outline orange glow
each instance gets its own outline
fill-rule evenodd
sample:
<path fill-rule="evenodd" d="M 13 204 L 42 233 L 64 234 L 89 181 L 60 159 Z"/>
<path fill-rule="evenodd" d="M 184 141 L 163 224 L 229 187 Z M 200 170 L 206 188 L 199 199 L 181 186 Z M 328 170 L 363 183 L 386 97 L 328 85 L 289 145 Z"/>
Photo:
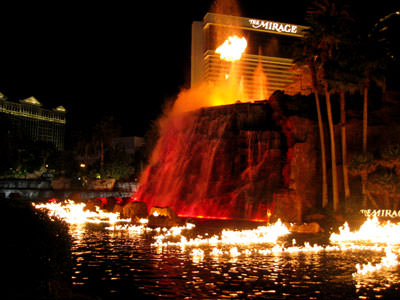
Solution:
<path fill-rule="evenodd" d="M 261 100 L 268 99 L 269 95 L 268 96 L 267 86 L 268 80 L 267 82 L 267 77 L 263 70 L 262 65 L 260 60 L 254 72 L 253 78 L 254 90 L 254 95 L 253 93 L 254 100 Z"/>
<path fill-rule="evenodd" d="M 226 80 L 217 84 L 206 82 L 204 82 L 196 86 L 189 89 L 185 89 L 180 92 L 174 104 L 172 111 L 172 115 L 191 111 L 206 107 L 225 105 L 233 104 L 240 100 L 242 101 L 246 98 L 241 87 L 239 80 L 237 80 L 236 76 L 229 76 Z"/>
<path fill-rule="evenodd" d="M 247 42 L 245 38 L 244 37 L 240 38 L 239 37 L 235 35 L 236 36 L 230 36 L 221 46 L 216 49 L 216 53 L 220 54 L 220 59 L 228 61 L 235 61 L 240 59 L 243 53 L 247 47 Z"/>
<path fill-rule="evenodd" d="M 268 221 L 269 220 L 259 219 L 251 219 L 250 221 L 258 223 L 263 223 Z"/>
<path fill-rule="evenodd" d="M 222 217 L 206 216 L 200 215 L 196 216 L 184 215 L 179 214 L 178 216 L 184 218 L 193 218 L 202 219 L 219 220 L 230 220 L 230 218 L 226 217 Z"/>

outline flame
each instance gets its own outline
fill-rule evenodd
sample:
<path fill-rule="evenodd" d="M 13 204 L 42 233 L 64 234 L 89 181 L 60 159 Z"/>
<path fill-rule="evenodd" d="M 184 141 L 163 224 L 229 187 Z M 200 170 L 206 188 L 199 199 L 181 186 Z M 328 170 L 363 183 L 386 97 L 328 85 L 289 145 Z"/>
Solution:
<path fill-rule="evenodd" d="M 259 255 L 272 255 L 306 253 L 354 251 L 376 251 L 385 253 L 380 262 L 374 265 L 370 262 L 362 265 L 358 264 L 355 265 L 356 272 L 352 276 L 358 278 L 383 269 L 392 268 L 399 265 L 398 256 L 400 241 L 400 223 L 385 222 L 381 224 L 376 217 L 367 219 L 358 231 L 351 231 L 347 222 L 339 228 L 339 233 L 332 233 L 330 237 L 331 245 L 320 246 L 316 244 L 312 245 L 306 241 L 303 246 L 297 246 L 296 241 L 292 239 L 292 246 L 285 246 L 279 243 L 280 238 L 290 233 L 287 227 L 279 219 L 276 223 L 265 226 L 261 226 L 251 230 L 222 230 L 221 234 L 208 237 L 208 234 L 190 239 L 186 238 L 184 233 L 193 229 L 195 225 L 189 223 L 184 226 L 173 227 L 169 229 L 163 228 L 154 229 L 146 227 L 147 219 L 142 219 L 139 225 L 129 224 L 130 219 L 121 219 L 118 213 L 106 212 L 97 207 L 95 212 L 85 210 L 85 204 L 69 200 L 62 202 L 50 202 L 43 204 L 32 204 L 35 208 L 47 211 L 48 215 L 58 217 L 73 225 L 80 225 L 86 223 L 107 223 L 113 225 L 107 230 L 124 230 L 129 233 L 142 234 L 148 231 L 155 233 L 153 247 L 160 249 L 171 246 L 180 246 L 182 250 L 186 247 L 199 247 L 206 246 L 206 250 L 198 248 L 193 248 L 191 253 L 194 262 L 202 261 L 207 255 L 213 259 L 218 259 L 222 256 L 227 256 L 236 260 L 242 256 Z M 260 245 L 268 245 L 266 249 L 261 248 Z M 392 249 L 396 244 L 397 254 Z M 212 250 L 207 248 L 212 245 Z M 121 225 L 124 221 L 127 224 Z"/>
<path fill-rule="evenodd" d="M 339 228 L 339 234 L 332 233 L 330 237 L 330 241 L 334 243 L 352 243 L 356 242 L 371 243 L 378 243 L 391 245 L 392 244 L 400 244 L 400 223 L 394 223 L 388 222 L 381 224 L 375 215 L 375 217 L 367 219 L 362 225 L 358 231 L 351 232 L 349 226 L 347 222 Z"/>
<path fill-rule="evenodd" d="M 260 226 L 255 229 L 249 230 L 230 230 L 224 229 L 220 236 L 216 235 L 209 237 L 198 236 L 195 238 L 188 240 L 185 236 L 181 236 L 180 241 L 174 242 L 169 241 L 170 234 L 162 234 L 155 237 L 156 241 L 152 246 L 188 246 L 217 245 L 248 245 L 268 243 L 274 244 L 281 237 L 290 233 L 287 227 L 279 220 L 277 222 L 268 226 Z"/>
<path fill-rule="evenodd" d="M 179 94 L 176 99 L 170 116 L 181 113 L 198 109 L 204 107 L 227 105 L 236 103 L 238 100 L 243 101 L 250 101 L 249 97 L 245 93 L 241 67 L 238 64 L 232 63 L 226 73 L 221 73 L 219 79 L 215 81 L 203 81 L 194 86 L 189 89 L 183 89 Z M 247 40 L 243 37 L 239 37 L 235 35 L 228 37 L 223 44 L 216 49 L 216 53 L 220 55 L 220 59 L 231 62 L 235 62 L 241 58 L 247 46 Z"/>
<path fill-rule="evenodd" d="M 393 251 L 391 247 L 386 247 L 385 250 L 385 256 L 381 258 L 381 262 L 375 265 L 373 265 L 369 262 L 366 264 L 361 265 L 359 264 L 356 265 L 357 272 L 353 273 L 353 276 L 364 275 L 381 270 L 383 268 L 391 268 L 396 266 L 399 265 L 398 258 L 398 257 Z"/>
<path fill-rule="evenodd" d="M 71 200 L 67 200 L 63 202 L 51 202 L 40 204 L 32 204 L 36 209 L 47 210 L 49 215 L 57 217 L 61 219 L 70 224 L 75 224 L 94 223 L 98 224 L 103 223 L 107 223 L 114 224 L 118 222 L 130 222 L 130 219 L 121 219 L 119 213 L 106 212 L 102 210 L 98 207 L 96 207 L 96 211 L 90 211 L 85 209 L 86 205 L 85 203 L 76 203 Z"/>
<path fill-rule="evenodd" d="M 216 53 L 220 54 L 220 59 L 233 62 L 233 61 L 240 60 L 241 57 L 247 47 L 247 42 L 245 38 L 244 37 L 240 38 L 239 37 L 235 35 L 236 36 L 231 36 L 220 46 L 216 49 Z"/>
<path fill-rule="evenodd" d="M 392 251 L 392 245 L 400 245 L 400 223 L 393 223 L 389 222 L 383 223 L 379 222 L 376 216 L 372 218 L 368 218 L 357 231 L 351 231 L 347 222 L 339 228 L 339 234 L 332 233 L 330 237 L 331 242 L 339 245 L 343 249 L 353 249 L 358 248 L 362 250 L 385 251 L 385 256 L 381 258 L 381 262 L 374 265 L 370 262 L 362 265 L 356 263 L 356 271 L 352 276 L 357 277 L 367 275 L 373 272 L 376 272 L 384 268 L 392 268 L 399 265 L 398 256 Z M 378 246 L 378 244 L 385 246 L 384 248 Z"/>

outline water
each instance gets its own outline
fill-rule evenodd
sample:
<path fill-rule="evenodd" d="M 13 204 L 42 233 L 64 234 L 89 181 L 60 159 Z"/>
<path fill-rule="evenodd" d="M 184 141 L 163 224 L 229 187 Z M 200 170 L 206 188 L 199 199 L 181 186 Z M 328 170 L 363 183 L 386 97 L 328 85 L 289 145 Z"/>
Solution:
<path fill-rule="evenodd" d="M 79 293 L 95 296 L 105 299 L 124 299 L 136 297 L 146 298 L 213 299 L 229 298 L 238 299 L 248 298 L 267 299 L 389 299 L 399 294 L 400 282 L 400 268 L 382 270 L 367 276 L 353 277 L 356 263 L 379 262 L 384 253 L 369 251 L 360 251 L 304 253 L 291 254 L 283 253 L 264 255 L 258 253 L 242 254 L 237 257 L 227 254 L 232 246 L 221 247 L 225 254 L 218 256 L 210 255 L 213 247 L 207 246 L 182 248 L 177 246 L 159 247 L 152 245 L 154 241 L 152 233 L 139 233 L 124 231 L 108 231 L 103 228 L 88 226 L 70 229 L 74 241 L 72 250 L 75 263 L 73 274 L 74 290 Z M 194 248 L 204 250 L 204 255 L 193 255 Z M 273 245 L 257 245 L 249 248 L 267 249 Z M 210 229 L 209 225 L 199 225 L 197 231 Z M 244 252 L 244 247 L 237 246 L 240 252 Z"/>

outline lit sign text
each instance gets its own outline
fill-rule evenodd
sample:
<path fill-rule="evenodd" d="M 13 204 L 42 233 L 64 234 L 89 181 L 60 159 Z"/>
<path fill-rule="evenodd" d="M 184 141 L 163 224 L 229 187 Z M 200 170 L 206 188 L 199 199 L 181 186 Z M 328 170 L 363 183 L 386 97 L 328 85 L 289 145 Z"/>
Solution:
<path fill-rule="evenodd" d="M 361 214 L 362 214 L 367 217 L 375 217 L 373 216 L 379 217 L 398 218 L 400 218 L 400 210 L 381 209 L 362 209 L 360 210 Z"/>
<path fill-rule="evenodd" d="M 297 33 L 298 27 L 297 29 L 297 25 L 295 25 L 280 23 L 268 21 L 259 20 L 255 19 L 249 19 L 249 22 L 252 28 L 259 29 L 259 28 L 278 32 L 293 33 Z"/>

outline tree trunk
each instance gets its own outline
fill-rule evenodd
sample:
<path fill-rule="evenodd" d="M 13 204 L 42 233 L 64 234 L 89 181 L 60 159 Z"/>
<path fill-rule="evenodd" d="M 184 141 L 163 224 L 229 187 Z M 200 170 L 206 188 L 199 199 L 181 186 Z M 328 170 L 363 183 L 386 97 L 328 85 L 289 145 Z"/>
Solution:
<path fill-rule="evenodd" d="M 84 161 L 85 166 L 88 166 L 88 162 L 89 150 L 89 143 L 86 143 L 85 146 Z"/>
<path fill-rule="evenodd" d="M 367 200 L 368 202 L 367 195 L 367 190 L 366 186 L 368 177 L 368 173 L 365 171 L 364 170 L 361 174 L 361 184 L 362 202 L 362 208 L 366 208 L 367 206 Z"/>
<path fill-rule="evenodd" d="M 369 78 L 367 77 L 365 81 L 364 88 L 364 93 L 363 114 L 363 122 L 362 143 L 362 147 L 364 156 L 367 152 L 367 144 L 368 122 L 368 96 L 369 82 Z M 365 174 L 365 175 L 361 177 L 362 193 L 362 198 L 363 208 L 366 208 L 367 202 L 367 196 L 366 192 L 367 190 L 367 186 L 368 174 Z"/>
<path fill-rule="evenodd" d="M 366 81 L 364 85 L 364 94 L 363 113 L 363 136 L 362 134 L 363 147 L 362 149 L 364 154 L 366 154 L 367 150 L 367 146 L 368 118 L 368 95 L 369 83 L 369 79 L 366 79 Z"/>
<path fill-rule="evenodd" d="M 102 139 L 100 142 L 100 170 L 103 171 L 104 163 L 104 142 Z"/>
<path fill-rule="evenodd" d="M 312 66 L 310 67 L 312 74 L 312 87 L 315 98 L 316 106 L 317 110 L 318 122 L 320 140 L 321 154 L 321 158 L 322 180 L 322 208 L 326 207 L 328 203 L 328 195 L 327 180 L 326 157 L 326 152 L 324 135 L 324 131 L 322 118 L 320 104 L 319 96 L 316 83 L 316 76 L 315 72 Z"/>
<path fill-rule="evenodd" d="M 324 85 L 326 100 L 327 111 L 329 130 L 330 134 L 331 154 L 332 181 L 333 206 L 333 211 L 335 212 L 338 210 L 339 206 L 339 200 L 337 180 L 337 169 L 336 160 L 335 139 L 333 123 L 331 107 L 330 94 L 328 90 L 328 84 L 325 80 Z"/>
<path fill-rule="evenodd" d="M 346 126 L 346 121 L 345 98 L 345 92 L 343 88 L 341 88 L 340 93 L 340 103 L 341 125 L 341 135 L 342 157 L 342 165 L 343 173 L 344 193 L 345 195 L 344 204 L 345 210 L 349 203 L 350 193 L 349 183 L 348 176 L 347 155 Z"/>

